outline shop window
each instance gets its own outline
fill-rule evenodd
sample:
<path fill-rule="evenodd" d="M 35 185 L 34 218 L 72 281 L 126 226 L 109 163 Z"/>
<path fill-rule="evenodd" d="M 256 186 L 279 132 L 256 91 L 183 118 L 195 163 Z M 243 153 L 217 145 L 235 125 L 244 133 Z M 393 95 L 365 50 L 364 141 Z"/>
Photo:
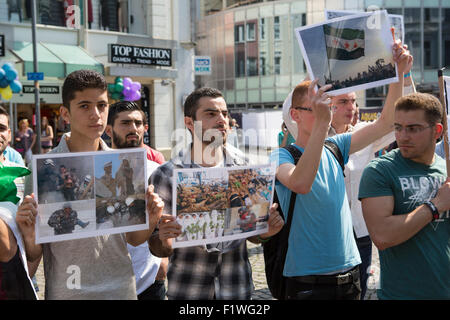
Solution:
<path fill-rule="evenodd" d="M 119 19 L 118 14 L 119 6 L 117 0 L 100 0 L 100 13 L 101 17 L 100 21 L 101 29 L 111 31 L 119 31 Z M 126 2 L 120 1 L 121 4 Z"/>

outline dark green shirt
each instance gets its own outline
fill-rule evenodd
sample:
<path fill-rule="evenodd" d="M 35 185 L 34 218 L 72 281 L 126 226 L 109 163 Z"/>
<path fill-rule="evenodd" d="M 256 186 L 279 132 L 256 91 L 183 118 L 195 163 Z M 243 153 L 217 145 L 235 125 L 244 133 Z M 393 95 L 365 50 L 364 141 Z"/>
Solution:
<path fill-rule="evenodd" d="M 407 241 L 379 252 L 381 272 L 380 277 L 380 287 L 377 294 L 380 299 L 450 299 L 450 225 L 449 212 L 440 214 L 440 219 L 430 223 Z M 414 162 L 402 157 L 400 150 L 396 149 L 385 155 L 371 161 L 365 170 L 361 179 L 359 194 L 359 199 L 385 196 L 393 196 L 395 201 L 393 215 L 407 214 L 428 200 L 434 198 L 439 188 L 446 181 L 446 168 L 445 161 L 439 157 L 435 157 L 434 163 L 430 166 Z"/>

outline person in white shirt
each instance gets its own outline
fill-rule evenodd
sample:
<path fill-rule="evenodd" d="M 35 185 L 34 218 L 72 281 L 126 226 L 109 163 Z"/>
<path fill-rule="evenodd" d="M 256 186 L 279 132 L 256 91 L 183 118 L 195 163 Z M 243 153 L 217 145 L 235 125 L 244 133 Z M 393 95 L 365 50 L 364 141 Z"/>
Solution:
<path fill-rule="evenodd" d="M 167 258 L 163 259 L 157 257 L 151 254 L 149 246 L 149 240 L 137 246 L 127 245 L 131 258 L 136 280 L 136 289 L 138 300 L 164 300 L 166 291 L 165 286 L 165 281 L 167 265 Z M 145 130 L 144 123 L 144 113 L 136 103 L 127 101 L 121 101 L 110 106 L 108 117 L 108 124 L 105 131 L 107 135 L 111 137 L 112 148 L 117 149 L 143 147 L 143 139 Z M 147 160 L 147 180 L 159 164 L 151 160 Z"/>

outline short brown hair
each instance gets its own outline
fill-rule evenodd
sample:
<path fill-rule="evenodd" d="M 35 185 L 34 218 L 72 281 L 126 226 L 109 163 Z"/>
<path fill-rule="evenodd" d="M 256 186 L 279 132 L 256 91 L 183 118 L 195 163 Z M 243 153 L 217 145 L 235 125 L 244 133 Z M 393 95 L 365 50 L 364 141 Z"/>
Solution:
<path fill-rule="evenodd" d="M 185 117 L 190 117 L 194 119 L 195 120 L 196 111 L 198 110 L 198 102 L 201 98 L 205 97 L 216 98 L 222 97 L 223 99 L 223 95 L 222 92 L 217 89 L 213 88 L 212 88 L 205 87 L 194 90 L 186 99 L 184 105 L 184 113 Z"/>
<path fill-rule="evenodd" d="M 429 125 L 433 125 L 437 123 L 441 123 L 444 115 L 442 105 L 438 99 L 434 96 L 430 94 L 424 93 L 412 93 L 398 99 L 395 104 L 395 111 L 408 111 L 423 110 L 425 114 L 425 118 Z"/>
<path fill-rule="evenodd" d="M 303 104 L 308 93 L 308 89 L 311 84 L 311 80 L 305 80 L 298 84 L 293 91 L 292 96 L 292 100 L 291 107 L 294 106 L 300 106 Z"/>
<path fill-rule="evenodd" d="M 93 70 L 78 70 L 69 74 L 66 78 L 63 84 L 62 91 L 62 96 L 63 104 L 70 112 L 70 103 L 75 97 L 75 91 L 82 91 L 86 89 L 99 89 L 107 92 L 107 84 L 103 76 L 99 73 Z"/>

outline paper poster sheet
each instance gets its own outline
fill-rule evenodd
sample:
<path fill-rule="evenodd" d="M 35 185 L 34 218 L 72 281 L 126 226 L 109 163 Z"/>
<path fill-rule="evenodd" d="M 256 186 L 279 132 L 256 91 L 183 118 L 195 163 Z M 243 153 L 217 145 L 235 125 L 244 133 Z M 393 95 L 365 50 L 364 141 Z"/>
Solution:
<path fill-rule="evenodd" d="M 401 40 L 403 44 L 404 42 L 404 20 L 402 15 L 390 14 L 388 14 L 388 17 L 390 25 L 395 28 L 395 38 Z M 328 20 L 344 16 L 352 15 L 361 13 L 361 11 L 339 10 L 327 10 L 326 8 L 325 13 L 325 19 Z"/>
<path fill-rule="evenodd" d="M 356 14 L 338 18 L 312 25 L 296 28 L 295 32 L 310 78 L 319 80 L 318 87 L 331 83 L 333 87 L 326 92 L 332 95 L 338 95 L 385 85 L 398 81 L 397 66 L 393 59 L 392 47 L 393 41 L 386 10 L 373 12 Z"/>
<path fill-rule="evenodd" d="M 66 153 L 60 154 L 46 154 L 33 156 L 33 169 L 34 192 L 38 206 L 38 218 L 36 224 L 36 243 L 44 243 L 85 238 L 89 237 L 148 229 L 148 221 L 146 212 L 145 195 L 148 183 L 146 178 L 146 152 L 144 148 L 99 152 Z"/>
<path fill-rule="evenodd" d="M 173 181 L 173 193 L 172 214 L 177 217 L 177 221 L 182 227 L 182 234 L 173 241 L 172 248 L 211 244 L 245 238 L 268 232 L 268 225 L 269 209 L 272 203 L 275 178 L 275 167 L 271 165 L 261 166 L 182 169 L 174 170 Z"/>

